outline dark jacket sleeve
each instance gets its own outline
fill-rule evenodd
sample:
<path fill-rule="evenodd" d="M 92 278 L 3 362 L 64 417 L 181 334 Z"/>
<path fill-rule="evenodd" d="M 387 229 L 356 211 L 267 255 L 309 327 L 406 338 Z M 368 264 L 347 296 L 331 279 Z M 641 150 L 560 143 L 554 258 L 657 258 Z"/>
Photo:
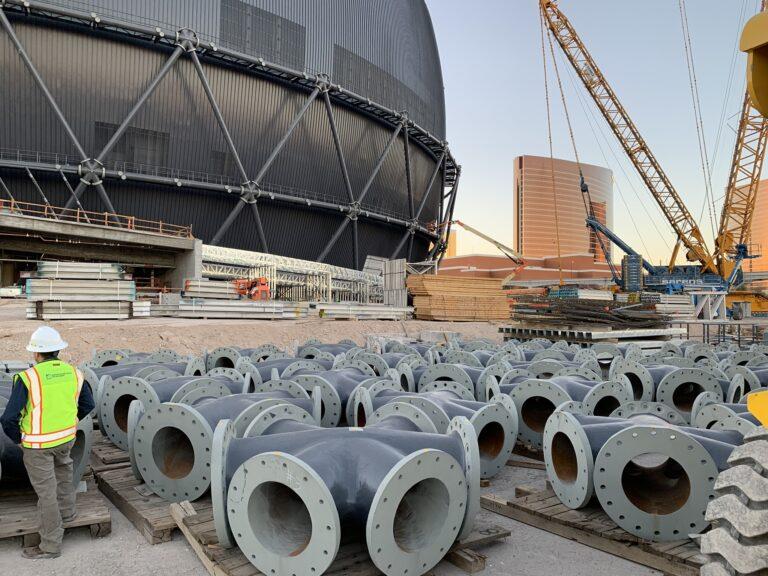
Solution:
<path fill-rule="evenodd" d="M 91 413 L 95 407 L 95 403 L 90 385 L 84 381 L 78 401 L 78 412 L 77 417 L 79 421 Z"/>
<path fill-rule="evenodd" d="M 27 390 L 20 378 L 15 376 L 11 394 L 3 414 L 0 418 L 0 423 L 4 432 L 9 439 L 16 444 L 21 444 L 21 434 L 20 423 L 23 411 L 27 403 L 28 395 Z"/>

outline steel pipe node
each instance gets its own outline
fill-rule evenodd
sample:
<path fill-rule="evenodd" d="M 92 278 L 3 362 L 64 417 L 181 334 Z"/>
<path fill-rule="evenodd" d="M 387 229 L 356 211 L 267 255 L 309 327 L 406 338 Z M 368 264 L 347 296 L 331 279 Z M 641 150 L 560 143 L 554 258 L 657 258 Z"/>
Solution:
<path fill-rule="evenodd" d="M 366 418 L 365 425 L 374 425 L 388 418 L 402 418 L 408 421 L 415 426 L 418 431 L 426 433 L 445 433 L 447 426 L 442 432 L 438 430 L 431 417 L 414 403 L 408 402 L 397 401 L 383 405 Z"/>
<path fill-rule="evenodd" d="M 432 392 L 444 390 L 448 390 L 455 393 L 460 399 L 474 401 L 475 399 L 473 391 L 466 388 L 463 384 L 451 381 L 436 380 L 427 383 L 420 387 L 419 392 Z"/>
<path fill-rule="evenodd" d="M 542 449 L 543 434 L 547 420 L 560 405 L 573 399 L 562 389 L 546 380 L 536 379 L 531 379 L 518 384 L 509 394 L 515 405 L 518 415 L 519 430 L 518 435 L 522 443 L 535 449 Z"/>
<path fill-rule="evenodd" d="M 596 382 L 599 382 L 603 380 L 601 376 L 595 373 L 592 369 L 581 366 L 577 367 L 567 367 L 562 369 L 553 375 L 553 377 L 564 376 L 576 376 Z"/>
<path fill-rule="evenodd" d="M 723 397 L 723 388 L 718 379 L 705 370 L 694 368 L 681 368 L 666 374 L 658 385 L 656 392 L 656 400 L 674 408 L 683 415 L 686 419 L 690 419 L 694 400 L 703 392 L 710 392 L 719 396 L 721 401 Z"/>
<path fill-rule="evenodd" d="M 458 364 L 482 369 L 485 367 L 476 356 L 469 352 L 464 350 L 450 350 L 443 355 L 443 363 L 450 364 Z"/>
<path fill-rule="evenodd" d="M 308 412 L 301 407 L 285 403 L 279 403 L 261 410 L 258 414 L 254 416 L 243 432 L 242 437 L 249 438 L 261 436 L 267 428 L 278 422 L 288 420 L 308 424 L 317 425 L 316 419 Z M 238 432 L 240 423 L 245 412 L 240 414 L 234 423 L 236 432 Z"/>
<path fill-rule="evenodd" d="M 542 379 L 547 379 L 553 377 L 558 372 L 565 368 L 565 367 L 560 361 L 549 359 L 539 360 L 531 362 L 527 369 L 527 370 L 533 374 L 535 378 Z"/>
<path fill-rule="evenodd" d="M 264 344 L 257 347 L 251 351 L 249 356 L 250 360 L 256 363 L 272 359 L 274 355 L 283 353 L 284 352 L 272 344 Z"/>
<path fill-rule="evenodd" d="M 665 404 L 657 402 L 637 401 L 633 401 L 622 405 L 614 410 L 609 416 L 615 418 L 631 419 L 636 416 L 645 415 L 651 415 L 661 419 L 671 424 L 682 426 L 687 425 L 686 419 L 675 409 Z"/>
<path fill-rule="evenodd" d="M 457 383 L 462 385 L 474 396 L 475 385 L 470 376 L 466 371 L 459 366 L 448 364 L 435 364 L 426 368 L 421 375 L 418 381 L 418 390 L 421 391 L 426 384 L 437 381 L 448 381 Z"/>
<path fill-rule="evenodd" d="M 568 362 L 570 360 L 562 351 L 557 349 L 550 348 L 536 353 L 532 358 L 532 362 L 535 362 L 543 360 L 555 360 L 564 362 Z"/>
<path fill-rule="evenodd" d="M 502 381 L 506 374 L 513 370 L 507 362 L 503 360 L 497 363 L 488 365 L 483 371 L 475 384 L 475 396 L 478 401 L 484 402 L 488 401 L 487 392 L 487 382 L 493 381 L 498 384 Z"/>
<path fill-rule="evenodd" d="M 593 387 L 581 401 L 584 409 L 587 414 L 599 416 L 610 416 L 612 412 L 621 406 L 629 403 L 633 401 L 633 395 L 631 386 L 628 379 L 621 375 L 618 379 L 605 381 L 597 384 Z"/>

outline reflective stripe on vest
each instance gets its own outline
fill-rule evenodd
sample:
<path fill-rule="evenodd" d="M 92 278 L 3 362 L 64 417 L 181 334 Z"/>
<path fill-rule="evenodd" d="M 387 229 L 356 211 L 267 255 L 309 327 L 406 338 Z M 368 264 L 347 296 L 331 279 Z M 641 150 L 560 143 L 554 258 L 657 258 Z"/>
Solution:
<path fill-rule="evenodd" d="M 21 426 L 23 447 L 37 449 L 54 447 L 74 439 L 77 429 L 77 404 L 84 380 L 81 371 L 63 362 L 55 360 L 39 364 L 19 374 L 28 392 L 28 402 L 22 414 Z"/>

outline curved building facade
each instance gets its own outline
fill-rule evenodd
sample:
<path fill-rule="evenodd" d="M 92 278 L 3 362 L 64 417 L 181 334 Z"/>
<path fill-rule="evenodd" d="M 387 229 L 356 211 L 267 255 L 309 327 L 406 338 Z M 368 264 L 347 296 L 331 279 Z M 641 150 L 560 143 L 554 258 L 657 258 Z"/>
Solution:
<path fill-rule="evenodd" d="M 222 0 L 51 0 L 25 8 L 21 1 L 4 3 L 0 47 L 0 65 L 7 80 L 0 85 L 4 113 L 0 118 L 0 191 L 22 201 L 103 211 L 192 226 L 193 234 L 207 243 L 361 268 L 366 255 L 425 257 L 435 237 L 433 223 L 447 215 L 441 191 L 453 185 L 459 172 L 445 143 L 445 113 L 440 62 L 429 13 L 423 0 Z"/>

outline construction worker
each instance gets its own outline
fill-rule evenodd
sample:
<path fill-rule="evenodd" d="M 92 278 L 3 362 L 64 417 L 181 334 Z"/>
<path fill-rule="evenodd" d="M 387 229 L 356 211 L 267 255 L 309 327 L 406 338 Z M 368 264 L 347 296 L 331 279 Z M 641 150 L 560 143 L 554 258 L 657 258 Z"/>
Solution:
<path fill-rule="evenodd" d="M 70 452 L 74 442 L 78 420 L 88 415 L 95 406 L 91 390 L 78 369 L 58 359 L 58 353 L 68 346 L 55 329 L 43 325 L 32 334 L 27 350 L 34 354 L 35 366 L 15 375 L 11 395 L 0 421 L 3 430 L 9 439 L 22 447 L 23 460 L 30 482 L 38 497 L 38 508 L 40 516 L 40 545 L 23 549 L 23 557 L 33 559 L 57 558 L 60 554 L 64 531 L 62 523 L 70 521 L 76 516 L 75 491 L 73 484 L 73 463 Z"/>

